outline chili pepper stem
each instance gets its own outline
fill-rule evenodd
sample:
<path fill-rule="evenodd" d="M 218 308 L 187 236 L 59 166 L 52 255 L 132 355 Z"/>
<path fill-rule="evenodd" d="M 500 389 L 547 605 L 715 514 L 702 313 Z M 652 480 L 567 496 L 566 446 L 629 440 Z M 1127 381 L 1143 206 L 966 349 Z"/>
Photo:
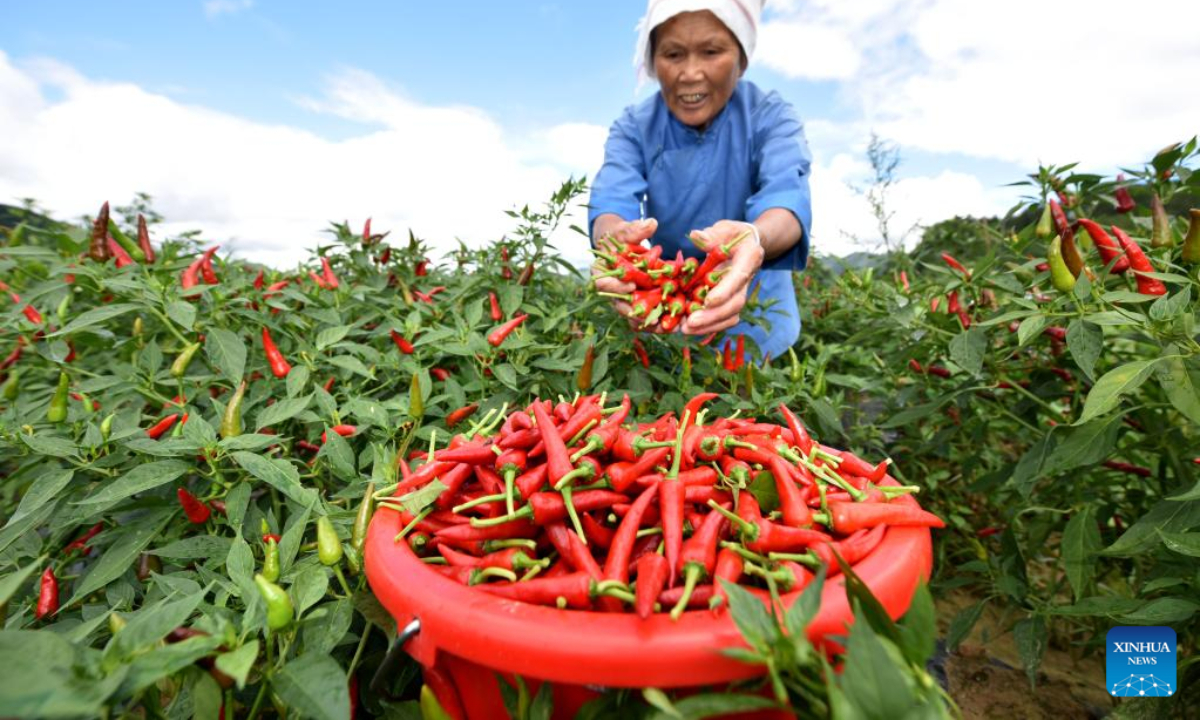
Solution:
<path fill-rule="evenodd" d="M 703 571 L 702 566 L 694 565 L 688 565 L 685 571 L 685 585 L 679 600 L 670 612 L 670 618 L 674 621 L 678 621 L 688 604 Z"/>
<path fill-rule="evenodd" d="M 401 542 L 411 530 L 418 524 L 426 518 L 429 514 L 433 512 L 433 505 L 419 512 L 396 536 L 394 542 Z"/>
<path fill-rule="evenodd" d="M 579 537 L 582 544 L 586 546 L 588 542 L 580 520 L 572 500 L 573 492 L 573 487 L 569 484 L 560 489 L 565 503 L 567 513 L 570 518 L 575 530 Z"/>
<path fill-rule="evenodd" d="M 713 499 L 707 501 L 708 506 L 721 514 L 740 529 L 744 537 L 752 542 L 757 539 L 760 530 L 757 526 L 723 507 Z"/>
<path fill-rule="evenodd" d="M 478 506 L 479 505 L 506 499 L 511 503 L 513 498 L 507 494 L 501 494 L 487 495 L 475 498 L 469 501 L 453 507 L 451 512 L 458 514 L 463 510 Z"/>
<path fill-rule="evenodd" d="M 353 597 L 353 593 L 350 589 L 340 566 L 334 566 L 334 572 L 344 593 L 347 598 Z"/>
<path fill-rule="evenodd" d="M 768 559 L 773 562 L 788 561 L 796 562 L 812 568 L 819 568 L 822 562 L 811 553 L 784 553 L 772 552 L 768 554 Z"/>

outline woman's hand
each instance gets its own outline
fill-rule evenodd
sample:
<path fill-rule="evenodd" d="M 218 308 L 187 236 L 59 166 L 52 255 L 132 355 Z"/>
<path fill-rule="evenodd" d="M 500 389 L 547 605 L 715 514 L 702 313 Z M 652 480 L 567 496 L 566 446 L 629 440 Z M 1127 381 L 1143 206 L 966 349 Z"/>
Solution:
<path fill-rule="evenodd" d="M 642 220 L 626 221 L 615 215 L 602 215 L 595 221 L 594 228 L 600 250 L 605 252 L 605 238 L 611 238 L 618 243 L 639 243 L 653 236 L 657 228 L 657 221 L 652 218 Z M 622 281 L 614 277 L 595 277 L 608 269 L 599 257 L 591 266 L 596 291 L 621 294 L 632 293 L 636 288 L 633 283 Z M 622 300 L 614 299 L 613 304 L 615 310 L 622 316 L 631 317 L 632 309 L 630 304 Z"/>
<path fill-rule="evenodd" d="M 746 232 L 751 232 L 731 249 L 728 260 L 717 268 L 727 270 L 718 283 L 707 295 L 703 309 L 688 316 L 680 326 L 685 334 L 705 335 L 732 327 L 739 322 L 741 311 L 745 305 L 750 281 L 763 263 L 765 255 L 757 230 L 753 224 L 746 222 L 723 220 L 704 230 L 693 231 L 691 235 L 704 250 L 720 245 L 725 245 Z"/>

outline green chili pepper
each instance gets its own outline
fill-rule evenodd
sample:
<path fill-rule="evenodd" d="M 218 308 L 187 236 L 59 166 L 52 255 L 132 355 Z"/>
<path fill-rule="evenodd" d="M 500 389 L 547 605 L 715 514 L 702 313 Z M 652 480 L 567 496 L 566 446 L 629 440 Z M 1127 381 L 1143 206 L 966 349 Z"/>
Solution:
<path fill-rule="evenodd" d="M 59 303 L 56 310 L 56 316 L 61 326 L 66 324 L 66 317 L 73 298 L 72 294 L 68 292 Z"/>
<path fill-rule="evenodd" d="M 432 689 L 427 685 L 423 685 L 421 690 L 419 703 L 421 714 L 423 720 L 453 720 L 441 705 Z"/>
<path fill-rule="evenodd" d="M 1189 228 L 1186 235 L 1183 243 L 1182 262 L 1191 264 L 1200 263 L 1200 209 L 1193 208 L 1189 210 L 1190 220 Z"/>
<path fill-rule="evenodd" d="M 256 574 L 254 580 L 266 604 L 267 623 L 269 630 L 274 631 L 282 630 L 290 625 L 294 616 L 294 607 L 290 598 L 284 589 L 260 574 Z"/>
<path fill-rule="evenodd" d="M 140 316 L 135 319 L 133 326 L 132 331 L 133 336 L 139 338 L 142 336 L 144 329 L 144 321 Z"/>
<path fill-rule="evenodd" d="M 226 407 L 220 425 L 219 432 L 222 438 L 236 437 L 242 434 L 243 429 L 241 413 L 241 409 L 246 388 L 246 381 L 242 380 Z"/>
<path fill-rule="evenodd" d="M 100 425 L 100 432 L 103 440 L 107 441 L 110 435 L 113 421 L 115 417 L 115 413 L 111 413 L 103 419 Z"/>
<path fill-rule="evenodd" d="M 170 372 L 173 377 L 179 378 L 184 375 L 192 359 L 201 346 L 201 343 L 192 343 L 184 348 L 172 364 Z"/>
<path fill-rule="evenodd" d="M 19 383 L 20 373 L 18 369 L 13 369 L 8 379 L 5 383 L 3 389 L 3 396 L 5 400 L 11 401 L 15 401 L 19 393 L 20 388 Z"/>
<path fill-rule="evenodd" d="M 1077 280 L 1068 267 L 1063 257 L 1061 247 L 1061 238 L 1057 236 L 1051 241 L 1047 258 L 1050 268 L 1052 285 L 1061 292 L 1070 292 L 1074 287 Z"/>
<path fill-rule="evenodd" d="M 278 578 L 281 570 L 280 566 L 278 546 L 274 538 L 267 540 L 264 552 L 264 560 L 261 575 L 267 580 L 274 583 Z"/>
<path fill-rule="evenodd" d="M 1151 197 L 1152 224 L 1151 243 L 1152 247 L 1163 247 L 1172 245 L 1174 238 L 1170 226 L 1170 221 L 1162 200 L 1156 192 Z"/>
<path fill-rule="evenodd" d="M 1043 239 L 1053 236 L 1053 220 L 1050 205 L 1047 203 L 1044 207 L 1042 214 L 1036 226 L 1035 231 L 1036 237 Z"/>
<path fill-rule="evenodd" d="M 67 416 L 68 406 L 69 387 L 70 379 L 66 372 L 60 372 L 57 388 L 51 399 L 47 413 L 47 418 L 50 423 L 60 423 L 66 420 Z"/>
<path fill-rule="evenodd" d="M 424 412 L 423 399 L 418 375 L 414 374 L 410 383 L 409 414 L 415 420 L 420 420 L 423 416 Z"/>
<path fill-rule="evenodd" d="M 121 231 L 114 221 L 110 218 L 108 224 L 108 232 L 119 245 L 135 260 L 139 262 L 145 262 L 146 258 L 145 254 L 137 244 Z"/>
<path fill-rule="evenodd" d="M 317 540 L 319 561 L 325 566 L 335 566 L 340 562 L 343 556 L 343 549 L 339 537 L 328 516 L 321 516 L 317 522 Z"/>
<path fill-rule="evenodd" d="M 367 486 L 352 528 L 351 541 L 351 548 L 355 551 L 351 558 L 351 569 L 357 572 L 360 568 L 368 527 L 371 519 L 373 507 L 373 497 L 375 490 L 375 483 L 369 482 Z"/>

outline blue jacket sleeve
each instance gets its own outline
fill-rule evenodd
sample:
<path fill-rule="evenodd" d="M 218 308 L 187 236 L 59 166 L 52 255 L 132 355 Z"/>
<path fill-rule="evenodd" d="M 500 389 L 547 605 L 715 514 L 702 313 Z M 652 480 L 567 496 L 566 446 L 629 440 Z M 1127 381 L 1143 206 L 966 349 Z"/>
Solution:
<path fill-rule="evenodd" d="M 613 124 L 605 144 L 604 161 L 593 182 L 588 205 L 588 228 L 590 236 L 596 219 L 600 214 L 614 213 L 626 220 L 638 219 L 640 215 L 640 202 L 648 187 L 647 176 L 641 138 L 630 107 Z"/>
<path fill-rule="evenodd" d="M 792 107 L 772 91 L 754 121 L 756 137 L 754 163 L 755 173 L 754 184 L 755 192 L 746 202 L 746 218 L 752 220 L 771 208 L 784 208 L 792 212 L 801 225 L 801 239 L 793 248 L 774 259 L 765 263 L 763 267 L 770 270 L 801 270 L 806 266 L 809 249 L 809 237 L 811 226 L 811 201 L 809 178 L 812 157 L 805 138 L 802 123 Z"/>

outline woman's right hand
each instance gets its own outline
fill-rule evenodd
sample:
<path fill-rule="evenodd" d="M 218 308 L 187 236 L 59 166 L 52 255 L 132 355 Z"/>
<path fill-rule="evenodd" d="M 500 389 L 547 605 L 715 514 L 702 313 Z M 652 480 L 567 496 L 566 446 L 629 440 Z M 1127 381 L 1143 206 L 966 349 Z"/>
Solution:
<path fill-rule="evenodd" d="M 657 221 L 652 218 L 642 220 L 626 221 L 615 215 L 602 215 L 595 221 L 593 229 L 598 239 L 598 247 L 604 252 L 605 238 L 611 238 L 618 243 L 639 243 L 653 236 L 657 228 Z M 632 293 L 636 288 L 633 283 L 624 282 L 614 277 L 594 277 L 594 283 L 597 290 L 603 292 L 622 294 Z M 623 316 L 630 317 L 632 312 L 631 304 L 615 298 L 613 304 L 615 310 Z M 593 277 L 608 270 L 602 259 L 597 258 L 592 267 Z"/>

